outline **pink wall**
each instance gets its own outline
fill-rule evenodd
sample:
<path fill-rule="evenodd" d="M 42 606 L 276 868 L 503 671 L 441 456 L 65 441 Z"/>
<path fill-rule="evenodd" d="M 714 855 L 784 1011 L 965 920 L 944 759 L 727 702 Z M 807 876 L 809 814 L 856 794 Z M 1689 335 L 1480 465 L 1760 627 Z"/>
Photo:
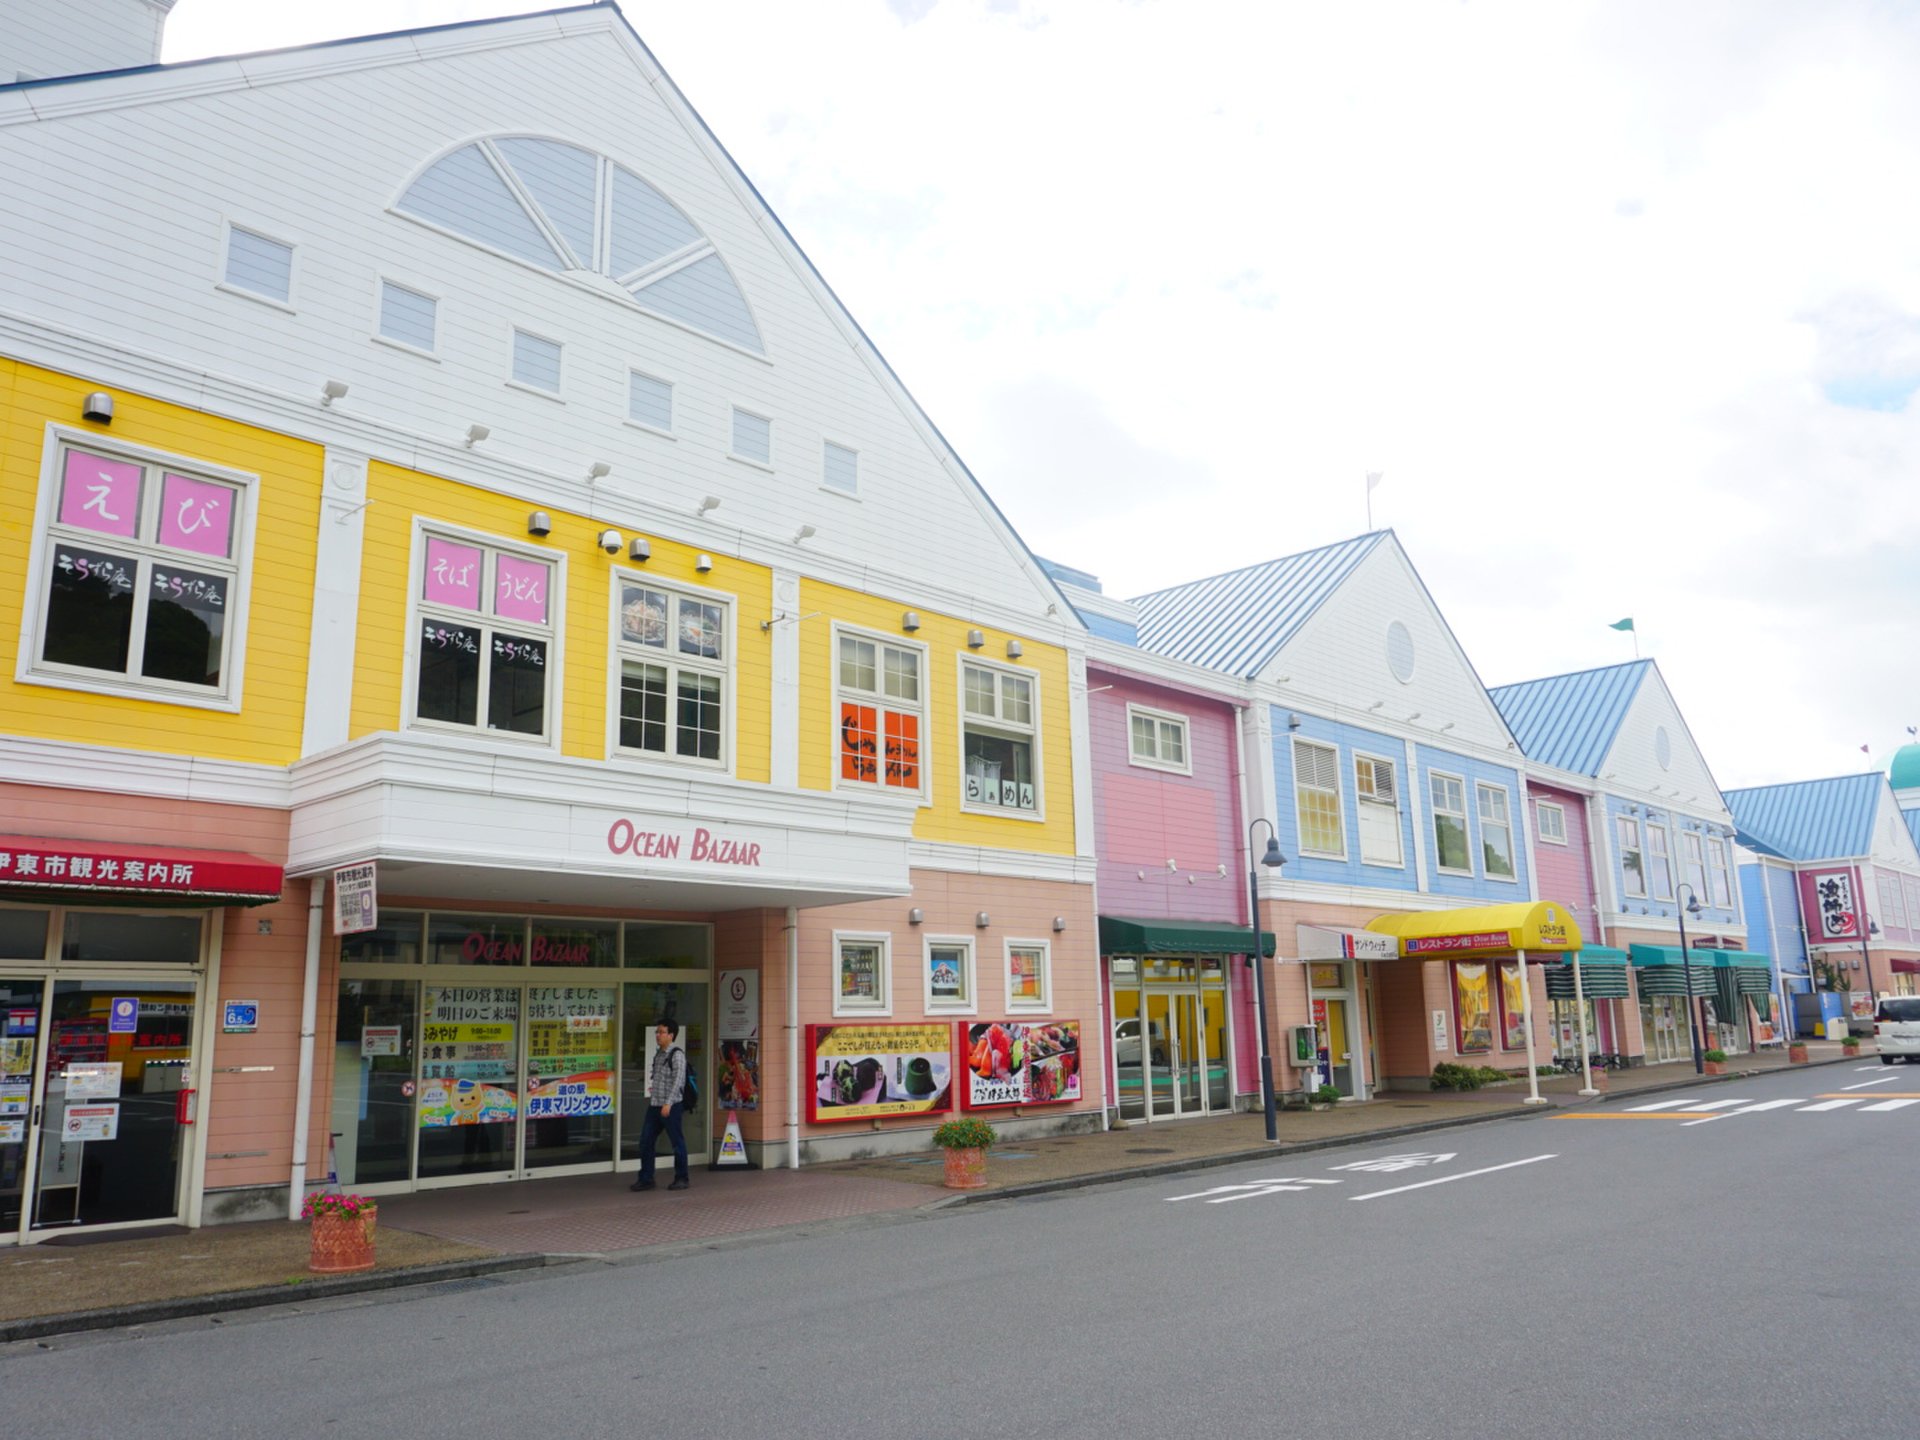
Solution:
<path fill-rule="evenodd" d="M 1233 705 L 1147 682 L 1120 672 L 1090 667 L 1090 686 L 1112 686 L 1090 696 L 1089 717 L 1092 745 L 1100 907 L 1103 914 L 1127 917 L 1245 923 L 1245 876 Z M 1187 720 L 1192 775 L 1181 775 L 1131 764 L 1128 723 L 1129 703 L 1184 716 Z"/>
<path fill-rule="evenodd" d="M 1901 872 L 1876 867 L 1873 873 L 1876 887 L 1872 899 L 1872 905 L 1883 931 L 1883 941 L 1890 943 L 1910 943 L 1920 935 L 1920 915 L 1915 915 L 1904 894 L 1900 896 L 1900 912 L 1906 916 L 1908 924 L 1900 925 L 1894 923 L 1894 906 L 1888 903 L 1892 893 L 1898 893 L 1904 884 Z"/>
<path fill-rule="evenodd" d="M 1598 921 L 1592 877 L 1593 873 L 1585 798 L 1579 794 L 1528 781 L 1530 819 L 1536 840 L 1535 849 L 1539 896 L 1543 900 L 1561 903 L 1572 910 L 1588 939 L 1597 944 Z M 1565 817 L 1566 844 L 1562 845 L 1539 840 L 1538 805 L 1542 801 L 1561 806 Z"/>

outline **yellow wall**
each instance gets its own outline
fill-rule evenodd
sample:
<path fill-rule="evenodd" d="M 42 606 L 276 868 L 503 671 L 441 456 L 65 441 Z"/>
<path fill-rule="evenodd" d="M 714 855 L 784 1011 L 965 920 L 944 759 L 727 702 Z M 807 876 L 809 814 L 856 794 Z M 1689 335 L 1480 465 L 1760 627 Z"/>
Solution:
<path fill-rule="evenodd" d="M 879 598 L 816 581 L 801 581 L 801 620 L 800 785 L 808 789 L 831 790 L 837 761 L 838 728 L 832 709 L 834 650 L 832 625 L 836 621 L 927 646 L 928 678 L 922 760 L 931 781 L 931 805 L 918 811 L 914 832 L 917 839 L 1056 854 L 1073 854 L 1073 762 L 1069 714 L 1067 653 L 1063 649 L 930 611 L 920 611 L 921 628 L 907 638 L 900 629 L 901 615 L 911 602 Z M 1014 667 L 1036 676 L 1040 725 L 1040 769 L 1045 821 L 963 811 L 961 803 L 960 656 L 977 654 L 984 659 L 1005 664 L 1006 641 L 1018 638 L 1025 652 Z M 966 635 L 973 628 L 983 629 L 986 644 L 977 652 L 968 649 Z"/>
<path fill-rule="evenodd" d="M 323 452 L 318 446 L 218 417 L 113 389 L 117 410 L 110 428 L 80 421 L 83 398 L 101 385 L 0 358 L 0 573 L 19 578 L 27 573 L 49 422 L 99 434 L 104 443 L 123 442 L 257 475 L 257 519 L 248 585 L 242 709 L 239 713 L 15 682 L 24 598 L 18 586 L 0 587 L 0 721 L 10 734 L 280 765 L 297 759 L 302 736 Z"/>
<path fill-rule="evenodd" d="M 559 713 L 563 754 L 586 759 L 606 759 L 608 715 L 617 702 L 610 686 L 608 647 L 613 625 L 610 571 L 617 566 L 735 597 L 734 755 L 737 778 L 765 783 L 770 776 L 771 636 L 758 625 L 771 611 L 771 574 L 763 567 L 717 555 L 711 572 L 703 576 L 694 569 L 697 549 L 649 535 L 653 557 L 642 567 L 608 555 L 595 542 L 605 523 L 561 511 L 549 511 L 554 529 L 543 541 L 525 533 L 530 503 L 375 461 L 369 476 L 350 737 L 405 728 L 404 661 L 414 518 L 449 524 L 566 557 L 566 605 Z"/>

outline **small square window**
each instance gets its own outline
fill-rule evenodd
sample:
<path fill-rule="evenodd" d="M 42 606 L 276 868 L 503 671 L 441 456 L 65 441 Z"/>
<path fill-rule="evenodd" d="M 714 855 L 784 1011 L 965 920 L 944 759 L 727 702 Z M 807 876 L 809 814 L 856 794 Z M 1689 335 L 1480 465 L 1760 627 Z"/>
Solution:
<path fill-rule="evenodd" d="M 771 465 L 771 421 L 736 407 L 732 412 L 732 455 L 764 465 Z"/>
<path fill-rule="evenodd" d="M 975 982 L 974 943 L 969 937 L 930 937 L 926 941 L 925 1009 L 930 1013 L 941 1012 L 973 1013 L 977 1008 Z"/>
<path fill-rule="evenodd" d="M 823 481 L 824 487 L 849 495 L 858 494 L 857 452 L 828 440 L 824 446 Z"/>
<path fill-rule="evenodd" d="M 1184 717 L 1130 705 L 1128 709 L 1130 762 L 1137 766 L 1185 774 L 1191 773 L 1187 742 L 1188 724 Z"/>
<path fill-rule="evenodd" d="M 1041 806 L 1037 725 L 1034 721 L 1033 679 L 1023 674 L 963 662 L 962 685 L 965 715 L 962 727 L 963 807 L 1038 817 Z"/>
<path fill-rule="evenodd" d="M 629 419 L 638 424 L 670 433 L 673 427 L 673 387 L 669 382 L 635 371 L 629 371 Z"/>
<path fill-rule="evenodd" d="M 1537 832 L 1539 840 L 1543 843 L 1563 845 L 1567 843 L 1564 806 L 1556 803 L 1541 801 L 1536 803 Z"/>
<path fill-rule="evenodd" d="M 562 346 L 558 343 L 515 328 L 513 335 L 512 379 L 517 383 L 551 394 L 559 394 L 561 385 Z"/>
<path fill-rule="evenodd" d="M 422 293 L 390 281 L 382 281 L 381 290 L 379 332 L 383 338 L 429 353 L 436 349 L 437 301 Z"/>
<path fill-rule="evenodd" d="M 224 275 L 225 283 L 237 289 L 284 304 L 290 303 L 293 247 L 236 225 L 229 228 Z"/>
<path fill-rule="evenodd" d="M 1006 953 L 1007 969 L 1007 1007 L 1010 1012 L 1045 1011 L 1051 1009 L 1050 968 L 1050 945 L 1044 941 L 1008 940 Z"/>
<path fill-rule="evenodd" d="M 890 938 L 884 935 L 836 933 L 834 937 L 835 967 L 833 1009 L 834 1015 L 890 1013 Z"/>

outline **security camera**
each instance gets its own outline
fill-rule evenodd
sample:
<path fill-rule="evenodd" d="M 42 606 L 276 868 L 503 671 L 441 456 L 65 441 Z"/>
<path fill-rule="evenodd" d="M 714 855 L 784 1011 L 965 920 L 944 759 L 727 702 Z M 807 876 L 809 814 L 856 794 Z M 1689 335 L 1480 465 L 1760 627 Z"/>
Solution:
<path fill-rule="evenodd" d="M 602 549 L 609 554 L 618 554 L 623 546 L 623 538 L 617 530 L 608 529 L 601 532 L 598 538 L 598 542 Z"/>

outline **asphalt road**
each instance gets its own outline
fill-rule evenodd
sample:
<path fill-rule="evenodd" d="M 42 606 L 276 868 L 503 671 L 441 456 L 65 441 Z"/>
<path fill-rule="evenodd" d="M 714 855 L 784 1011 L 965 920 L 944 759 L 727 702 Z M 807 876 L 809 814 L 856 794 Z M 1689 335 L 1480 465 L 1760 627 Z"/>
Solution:
<path fill-rule="evenodd" d="M 1920 1184 L 1920 1102 L 1920 1068 L 1869 1066 L 1809 1070 L 1573 1112 L 1025 1201 L 1005 1201 L 618 1266 L 595 1266 L 96 1335 L 0 1349 L 0 1414 L 44 1417 L 63 1434 L 243 1436 L 922 1436 L 1622 1436 L 1745 1437 L 1912 1433 L 1920 1400 L 1912 1354 L 1920 1328 L 1910 1216 Z"/>

